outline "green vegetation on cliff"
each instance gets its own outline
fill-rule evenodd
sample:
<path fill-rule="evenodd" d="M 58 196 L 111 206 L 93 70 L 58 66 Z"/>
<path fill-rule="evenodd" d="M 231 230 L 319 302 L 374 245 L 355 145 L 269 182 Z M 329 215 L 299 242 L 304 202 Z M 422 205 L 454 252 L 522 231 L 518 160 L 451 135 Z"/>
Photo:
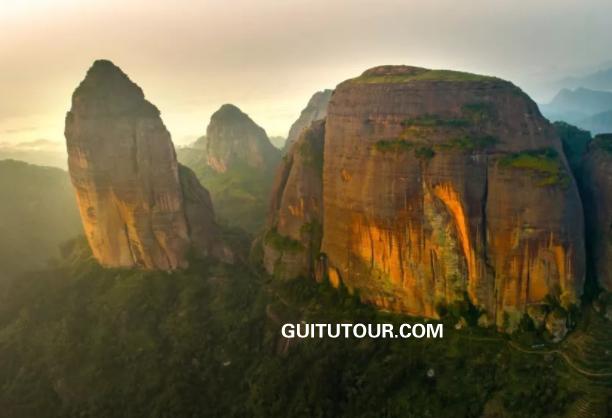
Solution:
<path fill-rule="evenodd" d="M 564 185 L 568 183 L 570 179 L 565 170 L 557 151 L 551 148 L 528 150 L 512 154 L 502 157 L 499 161 L 500 167 L 512 168 L 530 171 L 536 174 L 541 180 L 538 184 L 541 186 Z"/>
<path fill-rule="evenodd" d="M 448 70 L 433 70 L 411 67 L 406 72 L 394 72 L 387 74 L 380 72 L 373 72 L 367 71 L 359 77 L 349 80 L 349 82 L 358 83 L 374 84 L 389 83 L 405 83 L 415 81 L 432 81 L 455 82 L 471 82 L 494 81 L 501 82 L 501 80 L 494 77 L 456 71 Z"/>
<path fill-rule="evenodd" d="M 562 416 L 587 394 L 609 400 L 602 393 L 591 391 L 582 377 L 577 377 L 560 356 L 522 353 L 494 330 L 468 327 L 458 331 L 453 328 L 461 309 L 445 319 L 444 340 L 388 339 L 318 339 L 288 340 L 281 338 L 280 327 L 285 323 L 392 323 L 396 326 L 421 320 L 383 312 L 361 304 L 357 295 L 309 280 L 279 281 L 267 279 L 242 266 L 230 266 L 209 261 L 194 262 L 188 271 L 168 273 L 104 269 L 95 263 L 83 241 L 64 246 L 65 258 L 57 267 L 12 281 L 0 296 L 0 405 L 3 417 L 191 417 L 195 416 L 248 417 L 481 417 L 485 415 L 537 418 Z"/>
<path fill-rule="evenodd" d="M 191 148 L 181 148 L 177 150 L 178 161 L 193 170 L 204 187 L 210 192 L 217 219 L 222 223 L 234 227 L 240 227 L 252 234 L 259 232 L 264 225 L 268 206 L 268 200 L 274 177 L 274 167 L 267 169 L 261 169 L 250 167 L 245 164 L 235 164 L 231 169 L 224 173 L 217 172 L 210 167 L 202 157 L 202 151 Z"/>

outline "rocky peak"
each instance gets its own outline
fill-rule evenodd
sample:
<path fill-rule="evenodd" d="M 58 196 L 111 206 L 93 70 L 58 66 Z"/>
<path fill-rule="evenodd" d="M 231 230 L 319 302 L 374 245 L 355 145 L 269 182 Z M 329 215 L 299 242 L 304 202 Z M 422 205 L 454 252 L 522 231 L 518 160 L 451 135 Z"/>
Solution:
<path fill-rule="evenodd" d="M 206 156 L 208 165 L 218 172 L 225 172 L 232 167 L 244 165 L 253 168 L 266 169 L 270 167 L 274 167 L 280 158 L 280 152 L 271 143 L 264 129 L 259 126 L 246 114 L 237 107 L 231 104 L 223 104 L 212 116 L 206 132 Z"/>
<path fill-rule="evenodd" d="M 306 107 L 302 110 L 298 119 L 292 124 L 286 141 L 283 150 L 284 154 L 288 152 L 295 141 L 297 141 L 303 130 L 309 127 L 312 122 L 315 121 L 324 119 L 327 113 L 327 108 L 333 92 L 330 88 L 325 90 L 316 92 L 309 100 Z"/>
<path fill-rule="evenodd" d="M 69 158 L 69 171 L 76 193 L 85 232 L 94 255 L 102 265 L 113 267 L 139 267 L 149 269 L 172 270 L 188 266 L 187 253 L 191 247 L 199 255 L 226 254 L 218 240 L 218 231 L 214 221 L 210 202 L 205 202 L 208 193 L 198 189 L 195 178 L 183 178 L 191 172 L 179 171 L 173 144 L 156 107 L 145 100 L 142 90 L 120 69 L 109 61 L 101 60 L 94 63 L 72 96 L 72 107 L 66 117 L 65 133 Z M 181 183 L 189 185 L 191 194 L 197 197 L 188 201 L 190 208 L 199 207 L 204 210 L 186 210 L 184 192 Z"/>
<path fill-rule="evenodd" d="M 324 267 L 330 283 L 358 291 L 362 299 L 384 309 L 437 318 L 447 307 L 471 303 L 483 312 L 480 324 L 495 324 L 501 329 L 514 329 L 529 307 L 551 298 L 566 307 L 579 303 L 585 272 L 582 204 L 555 129 L 541 115 L 535 103 L 512 83 L 493 77 L 446 70 L 436 70 L 407 66 L 380 66 L 337 85 L 327 111 L 324 135 L 322 189 L 323 237 L 317 264 L 310 271 Z M 276 232 L 284 236 L 272 242 L 287 244 L 296 239 L 294 222 L 291 228 L 280 228 L 283 219 L 291 220 L 296 212 L 303 218 L 319 213 L 305 205 L 295 204 L 295 198 L 285 200 L 275 202 Z M 290 271 L 296 263 L 294 259 L 276 258 L 274 270 Z M 297 190 L 314 183 L 312 179 L 293 180 Z M 294 166 L 298 146 L 289 157 Z"/>

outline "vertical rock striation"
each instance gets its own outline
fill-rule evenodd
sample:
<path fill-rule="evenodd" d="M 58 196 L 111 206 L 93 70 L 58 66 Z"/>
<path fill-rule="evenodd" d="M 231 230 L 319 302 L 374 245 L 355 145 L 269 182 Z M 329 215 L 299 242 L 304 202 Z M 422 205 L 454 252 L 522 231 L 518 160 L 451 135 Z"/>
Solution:
<path fill-rule="evenodd" d="M 147 269 L 172 270 L 188 266 L 187 254 L 192 246 L 197 254 L 204 255 L 224 252 L 222 244 L 214 240 L 217 233 L 210 202 L 206 192 L 188 172 L 180 170 L 186 177 L 179 176 L 179 169 L 170 135 L 162 122 L 158 109 L 144 98 L 143 91 L 110 61 L 100 60 L 95 62 L 73 95 L 71 108 L 66 117 L 65 133 L 69 158 L 69 170 L 76 194 L 86 235 L 94 255 L 102 265 L 112 267 L 139 267 Z M 185 201 L 181 184 L 189 190 Z M 197 211 L 193 205 L 200 205 Z"/>
<path fill-rule="evenodd" d="M 328 109 L 326 127 L 323 194 L 324 208 L 324 234 L 322 250 L 328 256 L 331 277 L 338 276 L 348 286 L 359 290 L 363 298 L 384 308 L 435 317 L 438 305 L 448 305 L 467 298 L 500 327 L 513 327 L 528 305 L 542 302 L 549 295 L 568 305 L 578 302 L 584 278 L 584 253 L 582 208 L 576 186 L 553 128 L 540 114 L 535 103 L 512 84 L 498 79 L 462 73 L 398 66 L 375 68 L 338 86 Z"/>
<path fill-rule="evenodd" d="M 589 246 L 595 270 L 599 283 L 605 290 L 612 292 L 612 134 L 603 134 L 596 137 L 591 143 L 588 151 L 583 161 L 583 177 L 582 182 L 586 216 Z"/>
<path fill-rule="evenodd" d="M 297 141 L 303 130 L 309 127 L 312 122 L 324 119 L 327 113 L 327 108 L 333 92 L 330 88 L 325 90 L 316 92 L 310 99 L 305 108 L 301 112 L 299 118 L 291 125 L 283 150 L 285 154 L 291 150 L 293 143 Z"/>
<path fill-rule="evenodd" d="M 330 282 L 358 291 L 361 298 L 382 308 L 435 318 L 445 306 L 470 302 L 483 312 L 481 323 L 496 324 L 499 328 L 513 329 L 528 309 L 554 299 L 565 307 L 578 303 L 583 287 L 585 264 L 582 206 L 574 180 L 553 127 L 541 115 L 535 103 L 511 83 L 492 77 L 403 66 L 380 66 L 338 85 L 330 102 L 325 123 L 322 186 L 322 213 L 315 211 L 312 217 L 324 220 L 320 260 L 324 260 Z M 296 144 L 280 176 L 281 192 L 273 196 L 272 219 L 279 235 L 300 241 L 294 227 L 282 228 L 282 219 L 308 219 L 307 213 L 294 217 L 295 199 L 290 191 L 311 183 L 311 179 L 291 179 L 296 171 Z M 283 258 L 267 258 L 268 270 L 283 269 Z"/>
<path fill-rule="evenodd" d="M 263 239 L 264 265 L 267 271 L 277 277 L 286 279 L 313 274 L 314 261 L 319 253 L 322 231 L 322 178 L 325 123 L 322 119 L 312 123 L 309 128 L 305 129 L 285 158 L 277 172 L 272 193 L 267 232 Z"/>

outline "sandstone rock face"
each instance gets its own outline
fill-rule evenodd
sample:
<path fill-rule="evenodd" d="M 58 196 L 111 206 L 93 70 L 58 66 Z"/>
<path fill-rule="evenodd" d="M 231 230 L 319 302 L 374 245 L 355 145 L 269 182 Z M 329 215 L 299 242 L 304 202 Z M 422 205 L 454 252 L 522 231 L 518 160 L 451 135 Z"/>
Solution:
<path fill-rule="evenodd" d="M 554 129 L 541 115 L 535 103 L 511 83 L 494 78 L 447 71 L 436 71 L 404 66 L 387 66 L 374 68 L 337 86 L 329 106 L 325 127 L 323 183 L 323 238 L 321 251 L 327 256 L 329 280 L 357 290 L 363 299 L 386 309 L 431 317 L 438 317 L 438 307 L 462 301 L 466 298 L 489 316 L 499 328 L 509 328 L 518 321 L 529 305 L 541 302 L 549 295 L 565 306 L 577 303 L 582 291 L 585 269 L 582 207 L 578 192 Z"/>
<path fill-rule="evenodd" d="M 321 120 L 312 123 L 310 127 L 302 131 L 300 138 L 296 141 L 277 171 L 271 199 L 270 216 L 268 220 L 268 230 L 263 240 L 264 256 L 264 266 L 269 273 L 281 278 L 286 279 L 313 274 L 314 261 L 319 252 L 322 230 L 322 185 L 323 151 L 325 128 L 325 122 Z"/>
<path fill-rule="evenodd" d="M 283 152 L 286 153 L 290 151 L 292 146 L 298 139 L 304 129 L 308 128 L 313 121 L 321 120 L 325 118 L 327 113 L 327 108 L 333 92 L 330 88 L 325 90 L 317 92 L 312 96 L 307 105 L 302 111 L 298 119 L 293 124 L 290 129 L 287 139 L 284 146 Z"/>
<path fill-rule="evenodd" d="M 591 143 L 588 151 L 583 161 L 583 194 L 585 201 L 585 207 L 589 246 L 599 284 L 607 291 L 612 291 L 612 134 L 598 135 Z"/>
<path fill-rule="evenodd" d="M 230 104 L 225 104 L 212 115 L 206 134 L 206 154 L 208 165 L 213 168 L 216 172 L 223 173 L 236 166 L 242 164 L 252 168 L 260 168 L 275 167 L 280 157 L 280 151 L 271 144 L 264 130 L 252 121 L 250 117 L 235 106 Z"/>
<path fill-rule="evenodd" d="M 143 91 L 117 67 L 108 61 L 96 61 L 72 96 L 72 107 L 66 117 L 65 133 L 69 158 L 69 170 L 75 190 L 86 235 L 94 255 L 102 265 L 110 267 L 139 267 L 147 269 L 172 270 L 187 267 L 187 253 L 192 246 L 197 253 L 204 255 L 214 253 L 218 244 L 213 238 L 217 233 L 210 201 L 207 194 L 189 172 L 182 170 L 180 176 L 172 141 L 156 107 L 144 99 Z M 186 199 L 183 194 L 183 187 L 186 191 Z"/>

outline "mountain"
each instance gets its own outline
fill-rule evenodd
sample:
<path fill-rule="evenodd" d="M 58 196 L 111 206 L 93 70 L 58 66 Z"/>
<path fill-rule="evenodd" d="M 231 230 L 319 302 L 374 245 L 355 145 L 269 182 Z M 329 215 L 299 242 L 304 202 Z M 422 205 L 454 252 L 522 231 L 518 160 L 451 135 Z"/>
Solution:
<path fill-rule="evenodd" d="M 306 107 L 302 110 L 300 116 L 291 126 L 283 149 L 283 153 L 286 154 L 290 149 L 292 145 L 299 137 L 302 131 L 310 125 L 314 121 L 324 119 L 327 113 L 327 108 L 333 92 L 330 88 L 325 90 L 316 92 L 309 100 Z"/>
<path fill-rule="evenodd" d="M 612 133 L 612 109 L 604 112 L 598 113 L 582 120 L 578 124 L 585 129 L 590 131 L 594 135 L 606 133 Z"/>
<path fill-rule="evenodd" d="M 212 115 L 206 134 L 207 141 L 206 154 L 208 165 L 219 173 L 224 173 L 231 169 L 238 169 L 242 167 L 246 167 L 261 170 L 265 170 L 279 162 L 279 152 L 271 143 L 263 129 L 253 122 L 251 118 L 234 105 L 225 104 Z"/>
<path fill-rule="evenodd" d="M 86 236 L 97 260 L 106 267 L 139 267 L 147 269 L 171 270 L 188 267 L 188 253 L 192 251 L 200 256 L 215 256 L 229 259 L 228 249 L 221 245 L 209 194 L 199 183 L 191 170 L 179 167 L 170 135 L 161 120 L 159 110 L 144 98 L 143 91 L 110 61 L 100 60 L 95 62 L 72 95 L 72 106 L 66 117 L 65 133 L 69 158 L 69 172 L 75 189 Z"/>
<path fill-rule="evenodd" d="M 283 279 L 314 274 L 314 263 L 319 254 L 321 239 L 323 214 L 322 185 L 323 151 L 325 132 L 325 124 L 323 120 L 317 120 L 304 130 L 287 155 L 277 172 L 270 204 L 270 217 L 267 222 L 268 229 L 262 241 L 263 261 L 267 272 Z"/>
<path fill-rule="evenodd" d="M 308 248 L 295 230 L 320 217 L 320 209 L 313 210 L 315 199 L 287 198 L 273 205 L 267 237 L 282 255 L 265 262 L 270 271 L 323 272 L 335 286 L 343 285 L 359 293 L 361 299 L 387 310 L 433 317 L 457 304 L 470 303 L 482 312 L 480 322 L 514 330 L 528 307 L 546 305 L 550 299 L 568 308 L 580 302 L 585 274 L 585 265 L 582 206 L 573 176 L 564 157 L 561 143 L 553 127 L 541 116 L 536 104 L 515 86 L 500 79 L 456 72 L 401 66 L 381 66 L 337 86 L 326 117 L 323 154 L 313 160 L 323 162 L 319 174 L 300 174 L 302 164 L 282 168 L 286 182 L 279 182 L 273 196 L 285 195 L 283 189 L 291 182 L 291 190 L 314 190 L 311 184 L 317 181 L 322 189 L 322 241 L 320 250 L 308 250 L 321 255 L 311 258 L 294 255 Z M 303 149 L 295 146 L 292 158 L 296 161 Z M 298 268 L 294 265 L 297 259 L 306 264 Z M 292 253 L 286 264 L 284 254 Z"/>
<path fill-rule="evenodd" d="M 587 223 L 588 243 L 596 274 L 601 286 L 608 291 L 612 293 L 612 134 L 605 134 L 594 138 L 583 161 L 583 194 L 585 201 L 585 210 Z"/>
<path fill-rule="evenodd" d="M 564 89 L 559 92 L 549 104 L 541 105 L 540 108 L 544 115 L 551 120 L 562 120 L 571 123 L 577 124 L 581 127 L 584 127 L 579 122 L 593 115 L 603 112 L 612 110 L 612 92 L 600 91 L 592 90 L 580 87 L 574 90 Z"/>
<path fill-rule="evenodd" d="M 12 159 L 26 162 L 35 165 L 55 167 L 65 169 L 67 168 L 67 158 L 65 146 L 61 143 L 54 141 L 39 139 L 39 140 L 19 142 L 17 143 L 8 142 L 0 143 L 0 159 Z"/>
<path fill-rule="evenodd" d="M 0 282 L 12 276 L 16 276 L 26 271 L 41 269 L 47 266 L 49 260 L 58 257 L 60 244 L 82 233 L 81 225 L 75 200 L 67 173 L 61 169 L 37 166 L 14 160 L 1 160 L 0 165 L 0 194 L 3 202 L 0 206 L 0 263 L 3 267 L 0 271 Z"/>
<path fill-rule="evenodd" d="M 220 220 L 231 226 L 242 228 L 251 233 L 257 233 L 264 223 L 268 199 L 276 168 L 281 160 L 280 151 L 272 145 L 263 128 L 259 126 L 246 114 L 234 105 L 225 104 L 212 115 L 205 137 L 197 141 L 195 146 L 179 149 L 178 154 L 179 161 L 194 170 L 201 182 L 210 190 L 213 202 L 218 211 Z"/>
<path fill-rule="evenodd" d="M 584 76 L 572 77 L 568 77 L 559 81 L 558 84 L 567 88 L 575 88 L 582 87 L 595 90 L 612 90 L 612 67 L 608 68 L 605 68 Z"/>

